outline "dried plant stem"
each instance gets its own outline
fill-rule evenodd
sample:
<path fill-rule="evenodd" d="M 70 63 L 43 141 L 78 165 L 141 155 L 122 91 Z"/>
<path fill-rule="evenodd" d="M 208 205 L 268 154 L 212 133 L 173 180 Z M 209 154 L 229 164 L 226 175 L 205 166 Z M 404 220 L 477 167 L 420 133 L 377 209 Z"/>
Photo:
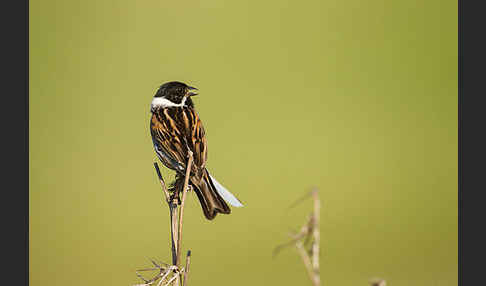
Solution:
<path fill-rule="evenodd" d="M 319 283 L 320 282 L 316 281 L 311 262 L 311 260 L 303 245 L 302 240 L 301 242 L 300 240 L 296 242 L 295 245 L 301 257 L 305 267 L 308 273 L 309 277 L 313 283 L 315 285 L 319 285 Z"/>
<path fill-rule="evenodd" d="M 320 243 L 320 203 L 318 191 L 315 187 L 312 192 L 311 192 L 314 204 L 313 205 L 313 211 L 307 223 L 301 228 L 301 233 L 305 233 L 305 236 L 303 238 L 296 241 L 295 245 L 298 251 L 301 256 L 310 278 L 314 286 L 319 286 L 321 282 L 320 281 L 319 259 Z M 309 252 L 305 250 L 303 241 L 301 240 L 305 237 L 312 241 L 311 248 Z"/>
<path fill-rule="evenodd" d="M 320 275 L 319 264 L 320 242 L 320 202 L 317 189 L 314 189 L 313 194 L 314 206 L 313 219 L 314 223 L 313 232 L 312 257 L 313 276 L 315 281 L 315 285 L 320 285 Z"/>
<path fill-rule="evenodd" d="M 191 252 L 190 249 L 187 253 L 186 258 L 186 264 L 184 272 L 184 276 L 183 283 L 184 281 L 184 286 L 187 286 L 187 281 L 189 273 L 190 261 L 191 256 Z"/>
<path fill-rule="evenodd" d="M 193 160 L 193 154 L 190 150 L 189 153 L 189 157 L 186 169 L 184 185 L 183 190 L 182 199 L 179 216 L 179 226 L 178 233 L 179 235 L 177 249 L 177 257 L 175 266 L 176 265 L 180 265 L 181 250 L 182 232 L 183 220 L 183 216 L 185 201 L 188 189 L 189 178 Z"/>
<path fill-rule="evenodd" d="M 306 198 L 312 196 L 314 204 L 313 205 L 313 210 L 304 224 L 298 233 L 291 233 L 291 240 L 288 242 L 276 247 L 274 251 L 274 256 L 283 248 L 293 244 L 301 257 L 310 279 L 314 286 L 319 286 L 321 282 L 320 277 L 319 263 L 320 241 L 320 202 L 318 194 L 318 191 L 315 187 L 311 192 L 307 194 L 292 205 L 292 207 L 301 202 Z M 311 242 L 310 248 L 308 251 L 305 245 L 307 245 Z"/>
<path fill-rule="evenodd" d="M 316 229 L 318 232 L 318 227 L 315 227 L 315 217 L 314 219 L 315 211 L 309 217 L 306 223 L 302 227 L 299 233 L 295 235 L 294 240 L 296 249 L 301 257 L 309 277 L 314 285 L 316 286 L 320 285 L 319 269 L 317 267 L 317 273 L 315 270 L 315 264 L 319 268 L 318 256 L 316 263 L 316 258 L 314 254 L 315 245 L 315 241 L 313 242 L 311 256 L 305 249 L 303 240 L 311 234 L 315 235 Z"/>
<path fill-rule="evenodd" d="M 386 286 L 386 281 L 383 279 L 379 278 L 375 278 L 370 281 L 371 286 Z"/>
<path fill-rule="evenodd" d="M 172 264 L 176 266 L 177 252 L 176 243 L 178 239 L 176 231 L 177 207 L 177 196 L 171 196 L 164 181 L 159 168 L 157 162 L 154 162 L 154 166 L 164 193 L 169 209 L 170 216 L 171 222 L 171 242 Z"/>
<path fill-rule="evenodd" d="M 180 264 L 181 253 L 183 217 L 185 202 L 189 186 L 189 178 L 194 156 L 190 150 L 185 175 L 184 185 L 182 191 L 182 201 L 179 200 L 179 192 L 177 190 L 171 194 L 168 189 L 162 176 L 157 162 L 154 162 L 154 166 L 156 170 L 165 198 L 169 208 L 170 218 L 171 245 L 172 261 L 172 265 L 170 266 L 162 267 L 152 260 L 152 262 L 157 268 L 146 268 L 138 271 L 160 270 L 156 276 L 150 279 L 146 279 L 136 271 L 136 275 L 145 283 L 136 285 L 134 286 L 147 286 L 151 285 L 160 279 L 157 286 L 165 286 L 173 284 L 177 286 L 181 285 L 186 286 L 190 262 L 191 251 L 188 251 L 186 259 L 186 265 L 183 269 Z"/>
<path fill-rule="evenodd" d="M 166 284 L 163 285 L 165 286 L 169 285 L 172 281 L 176 280 L 176 284 L 178 285 L 178 279 L 179 275 L 177 275 L 173 276 Z"/>
<path fill-rule="evenodd" d="M 170 195 L 167 188 L 162 176 L 159 168 L 157 162 L 154 162 L 154 166 L 156 170 L 157 176 L 158 174 L 159 182 L 161 183 L 164 193 L 166 200 L 167 203 L 170 204 Z"/>
<path fill-rule="evenodd" d="M 176 266 L 177 259 L 177 255 L 178 251 L 177 246 L 178 239 L 177 224 L 177 212 L 178 214 L 177 201 L 176 203 L 177 198 L 173 197 L 175 198 L 169 203 L 170 216 L 171 220 L 171 240 L 172 260 L 172 264 Z"/>

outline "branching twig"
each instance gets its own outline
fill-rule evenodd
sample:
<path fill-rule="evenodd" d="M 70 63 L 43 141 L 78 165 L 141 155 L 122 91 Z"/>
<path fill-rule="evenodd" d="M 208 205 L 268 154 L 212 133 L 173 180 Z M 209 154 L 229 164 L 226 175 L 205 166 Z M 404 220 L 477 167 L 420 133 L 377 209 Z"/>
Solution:
<path fill-rule="evenodd" d="M 315 280 L 315 275 L 314 275 L 311 263 L 311 260 L 308 254 L 304 248 L 303 245 L 302 240 L 301 242 L 300 240 L 296 242 L 295 245 L 301 257 L 305 267 L 307 270 L 308 274 L 314 285 L 318 285 Z"/>
<path fill-rule="evenodd" d="M 289 241 L 278 246 L 274 249 L 273 256 L 275 257 L 280 251 L 282 249 L 286 247 L 294 244 L 298 241 L 304 238 L 308 237 L 309 231 L 310 233 L 309 226 L 311 223 L 312 219 L 312 215 L 310 215 L 307 220 L 307 223 L 303 225 L 299 233 L 295 234 L 296 233 L 292 232 L 289 234 L 292 238 L 293 239 Z"/>
<path fill-rule="evenodd" d="M 159 167 L 157 163 L 158 162 L 154 162 L 154 166 L 164 193 L 169 209 L 170 216 L 171 220 L 171 246 L 172 258 L 172 262 L 175 266 L 176 262 L 177 254 L 176 244 L 177 238 L 177 234 L 175 233 L 174 222 L 176 217 L 177 211 L 177 202 L 175 202 L 176 197 L 174 196 L 171 197 L 169 193 L 166 185 L 161 174 Z"/>
<path fill-rule="evenodd" d="M 314 189 L 309 193 L 292 205 L 292 207 L 299 203 L 311 195 L 314 201 L 313 211 L 308 218 L 306 222 L 298 233 L 291 233 L 292 240 L 291 241 L 276 247 L 274 251 L 275 256 L 279 250 L 287 246 L 294 244 L 298 252 L 301 257 L 310 279 L 314 286 L 320 286 L 319 254 L 320 250 L 320 230 L 319 226 L 320 220 L 320 202 L 317 189 Z M 308 252 L 305 248 L 306 243 L 311 241 L 311 247 Z"/>
<path fill-rule="evenodd" d="M 154 166 L 164 193 L 165 199 L 168 205 L 170 215 L 171 243 L 172 265 L 161 266 L 153 260 L 151 261 L 155 268 L 147 268 L 136 271 L 136 275 L 145 283 L 134 285 L 137 286 L 149 286 L 159 280 L 157 286 L 166 286 L 172 283 L 177 286 L 182 283 L 185 286 L 187 285 L 187 280 L 189 268 L 191 252 L 189 250 L 186 259 L 186 264 L 185 268 L 181 268 L 180 262 L 181 252 L 182 234 L 183 212 L 189 184 L 189 178 L 193 160 L 193 155 L 191 151 L 188 151 L 189 156 L 187 164 L 182 192 L 182 200 L 179 208 L 179 190 L 177 189 L 171 194 L 168 190 L 159 168 L 157 162 L 154 162 Z M 146 279 L 137 271 L 151 271 L 159 269 L 159 273 L 150 279 Z"/>

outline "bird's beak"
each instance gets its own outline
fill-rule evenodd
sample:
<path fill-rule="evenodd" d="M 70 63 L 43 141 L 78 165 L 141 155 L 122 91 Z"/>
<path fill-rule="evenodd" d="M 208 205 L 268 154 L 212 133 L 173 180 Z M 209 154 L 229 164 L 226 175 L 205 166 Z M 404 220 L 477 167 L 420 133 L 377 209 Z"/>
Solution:
<path fill-rule="evenodd" d="M 198 93 L 194 92 L 189 92 L 188 95 L 189 97 L 198 95 Z M 198 89 L 194 87 L 189 86 L 188 89 L 188 90 L 192 91 L 193 90 L 197 91 Z"/>

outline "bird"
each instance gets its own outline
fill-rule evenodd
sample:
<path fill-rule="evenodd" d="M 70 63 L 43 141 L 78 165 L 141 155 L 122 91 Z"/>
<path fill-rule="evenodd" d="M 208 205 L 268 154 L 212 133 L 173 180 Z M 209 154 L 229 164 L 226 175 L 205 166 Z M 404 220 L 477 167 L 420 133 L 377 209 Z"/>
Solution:
<path fill-rule="evenodd" d="M 198 95 L 198 89 L 178 81 L 165 82 L 160 86 L 153 97 L 150 108 L 151 113 L 150 128 L 155 153 L 164 166 L 176 172 L 175 181 L 170 191 L 177 194 L 182 191 L 186 172 L 186 167 L 190 150 L 193 155 L 193 162 L 190 172 L 189 184 L 197 195 L 204 215 L 209 220 L 213 220 L 217 214 L 230 214 L 231 210 L 227 203 L 235 207 L 243 207 L 242 203 L 210 174 L 206 167 L 208 147 L 205 130 L 198 114 L 195 109 L 192 97 Z"/>

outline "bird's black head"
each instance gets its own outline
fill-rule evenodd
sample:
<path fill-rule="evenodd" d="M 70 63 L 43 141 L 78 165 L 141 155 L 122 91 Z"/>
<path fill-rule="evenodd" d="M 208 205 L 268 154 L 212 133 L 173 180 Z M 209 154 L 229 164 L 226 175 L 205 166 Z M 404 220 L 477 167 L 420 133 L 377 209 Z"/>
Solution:
<path fill-rule="evenodd" d="M 181 103 L 185 97 L 185 106 L 194 107 L 192 102 L 191 97 L 197 95 L 194 91 L 198 90 L 193 87 L 189 86 L 181 82 L 173 81 L 162 84 L 154 96 L 155 98 L 159 97 L 164 98 L 176 104 L 181 104 Z"/>

